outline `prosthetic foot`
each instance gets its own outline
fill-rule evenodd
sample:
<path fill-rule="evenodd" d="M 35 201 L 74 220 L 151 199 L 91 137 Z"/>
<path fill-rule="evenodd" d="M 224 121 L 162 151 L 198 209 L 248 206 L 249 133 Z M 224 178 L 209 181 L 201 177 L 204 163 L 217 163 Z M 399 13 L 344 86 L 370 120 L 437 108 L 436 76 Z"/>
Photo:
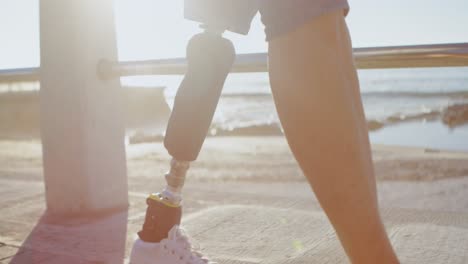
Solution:
<path fill-rule="evenodd" d="M 151 194 L 146 200 L 148 205 L 144 224 L 143 223 L 143 228 L 138 234 L 143 241 L 152 243 L 159 242 L 166 237 L 173 226 L 180 224 L 182 213 L 182 208 L 181 204 L 182 200 L 181 191 L 185 181 L 185 176 L 189 167 L 188 162 L 180 162 L 173 159 L 171 162 L 171 170 L 166 175 L 167 186 L 162 193 Z"/>
<path fill-rule="evenodd" d="M 152 194 L 147 199 L 147 208 L 145 220 L 142 230 L 138 234 L 141 240 L 148 242 L 159 242 L 168 236 L 169 231 L 176 225 L 180 225 L 181 217 L 182 213 L 182 209 L 180 205 L 176 205 L 169 203 L 159 194 Z"/>
<path fill-rule="evenodd" d="M 147 200 L 148 206 L 144 224 L 142 229 L 138 234 L 140 239 L 134 244 L 131 257 L 131 264 L 150 263 L 177 263 L 175 262 L 165 262 L 168 256 L 153 252 L 176 252 L 178 248 L 182 255 L 188 258 L 186 263 L 212 263 L 192 251 L 185 242 L 180 247 L 171 242 L 171 237 L 186 237 L 181 235 L 179 226 L 181 221 L 182 211 L 182 189 L 190 162 L 196 160 L 206 137 L 226 79 L 234 61 L 235 55 L 234 47 L 229 40 L 222 38 L 222 31 L 213 30 L 205 27 L 205 32 L 194 36 L 189 43 L 187 49 L 188 70 L 177 92 L 166 132 L 164 144 L 169 153 L 173 158 L 170 171 L 166 175 L 167 186 L 161 193 L 151 194 Z M 164 251 L 164 245 L 171 245 L 174 250 Z M 146 255 L 154 259 L 150 262 L 145 262 Z M 153 258 L 155 254 L 160 257 L 161 262 Z M 153 251 L 146 249 L 153 248 Z M 196 262 L 191 262 L 192 258 Z"/>

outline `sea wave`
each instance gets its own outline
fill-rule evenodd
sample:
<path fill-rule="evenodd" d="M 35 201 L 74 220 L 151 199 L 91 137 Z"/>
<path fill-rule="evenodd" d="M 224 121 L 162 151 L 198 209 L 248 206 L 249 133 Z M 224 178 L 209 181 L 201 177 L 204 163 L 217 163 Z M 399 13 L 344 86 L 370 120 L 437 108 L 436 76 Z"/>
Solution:
<path fill-rule="evenodd" d="M 468 104 L 450 106 L 443 110 L 439 111 L 431 111 L 410 115 L 399 115 L 397 114 L 390 116 L 384 120 L 367 120 L 368 130 L 371 132 L 376 131 L 389 126 L 410 122 L 420 121 L 429 122 L 439 120 L 449 127 L 454 128 L 453 122 L 448 122 L 453 120 L 453 116 L 457 116 L 456 125 L 468 124 Z M 229 127 L 214 123 L 209 130 L 207 137 L 222 136 L 276 136 L 284 134 L 280 124 L 279 123 L 255 124 L 245 126 Z M 140 130 L 128 137 L 128 143 L 133 144 L 149 142 L 158 142 L 164 140 L 164 131 L 158 131 L 160 132 Z"/>
<path fill-rule="evenodd" d="M 399 91 L 370 91 L 360 93 L 364 97 L 371 97 L 390 98 L 394 97 L 413 98 L 443 98 L 464 99 L 468 99 L 468 91 L 464 90 L 459 91 L 441 92 L 434 92 L 430 91 L 426 92 Z"/>

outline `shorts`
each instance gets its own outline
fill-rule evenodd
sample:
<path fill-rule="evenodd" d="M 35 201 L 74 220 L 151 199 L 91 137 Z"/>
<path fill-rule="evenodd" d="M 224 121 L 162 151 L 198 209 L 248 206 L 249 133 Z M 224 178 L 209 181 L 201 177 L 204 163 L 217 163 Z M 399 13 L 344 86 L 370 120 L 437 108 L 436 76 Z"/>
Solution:
<path fill-rule="evenodd" d="M 247 34 L 250 28 L 251 21 L 258 11 L 261 13 L 262 21 L 265 26 L 265 30 L 267 41 L 298 28 L 313 19 L 324 14 L 341 9 L 344 10 L 344 15 L 348 14 L 349 8 L 348 0 L 185 0 L 184 14 L 186 19 L 192 20 L 218 28 L 242 34 Z"/>

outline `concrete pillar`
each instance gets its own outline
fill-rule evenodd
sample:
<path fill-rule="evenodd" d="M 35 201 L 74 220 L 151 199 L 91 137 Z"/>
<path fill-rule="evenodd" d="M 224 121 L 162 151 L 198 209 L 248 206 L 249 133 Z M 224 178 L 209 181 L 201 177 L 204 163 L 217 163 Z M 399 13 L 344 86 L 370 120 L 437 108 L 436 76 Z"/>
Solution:
<path fill-rule="evenodd" d="M 128 204 L 125 149 L 124 142 L 124 119 L 121 87 L 118 79 L 100 80 L 97 74 L 97 64 L 100 59 L 117 61 L 117 52 L 112 0 L 40 0 L 41 84 L 40 96 L 41 106 L 41 133 L 43 148 L 43 160 L 47 207 L 49 212 L 62 215 L 95 213 L 120 208 L 126 208 Z"/>

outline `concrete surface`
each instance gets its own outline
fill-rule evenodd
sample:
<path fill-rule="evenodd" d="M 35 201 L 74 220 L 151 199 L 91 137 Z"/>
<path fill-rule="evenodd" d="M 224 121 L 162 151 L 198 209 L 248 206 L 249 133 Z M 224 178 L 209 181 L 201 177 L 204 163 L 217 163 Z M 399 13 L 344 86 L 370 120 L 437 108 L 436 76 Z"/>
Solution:
<path fill-rule="evenodd" d="M 273 137 L 265 139 L 243 139 L 239 138 L 209 139 L 199 161 L 193 168 L 185 191 L 184 218 L 183 223 L 188 233 L 207 255 L 221 263 L 348 263 L 332 229 L 306 182 L 301 179 L 297 167 L 289 155 L 285 142 Z M 10 151 L 0 148 L 0 202 L 0 263 L 125 263 L 135 236 L 143 221 L 147 193 L 161 188 L 164 183 L 162 174 L 167 168 L 167 157 L 161 144 L 132 145 L 127 148 L 129 175 L 129 194 L 130 206 L 128 210 L 106 214 L 67 218 L 56 217 L 45 214 L 44 186 L 40 170 L 40 145 L 36 142 L 12 143 L 0 142 L 0 147 L 8 147 Z M 389 234 L 402 263 L 415 264 L 468 264 L 468 177 L 450 173 L 451 177 L 432 179 L 429 174 L 427 179 L 379 181 L 379 195 L 382 212 Z M 380 147 L 374 150 L 374 156 L 377 161 L 392 160 L 384 169 L 397 161 L 391 157 L 397 157 L 407 165 L 410 160 L 416 160 L 418 165 L 429 161 L 454 163 L 446 168 L 453 172 L 455 160 L 467 162 L 468 154 L 443 152 L 425 151 L 414 149 Z M 402 179 L 408 179 L 408 175 L 403 175 Z M 275 168 L 272 164 L 282 165 Z"/>

